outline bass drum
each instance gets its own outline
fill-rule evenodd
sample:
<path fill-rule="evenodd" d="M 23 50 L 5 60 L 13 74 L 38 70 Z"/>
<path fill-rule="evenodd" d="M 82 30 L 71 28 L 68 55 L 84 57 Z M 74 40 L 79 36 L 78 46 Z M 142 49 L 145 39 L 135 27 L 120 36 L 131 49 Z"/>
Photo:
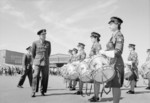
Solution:
<path fill-rule="evenodd" d="M 82 62 L 81 62 L 78 68 L 79 75 L 79 79 L 83 82 L 91 82 L 92 80 L 92 70 L 90 70 L 88 62 L 84 61 Z"/>
<path fill-rule="evenodd" d="M 101 83 L 105 83 L 112 80 L 113 79 L 115 75 L 115 71 L 113 66 L 103 66 L 102 68 L 97 70 L 93 75 L 93 79 L 97 82 Z"/>

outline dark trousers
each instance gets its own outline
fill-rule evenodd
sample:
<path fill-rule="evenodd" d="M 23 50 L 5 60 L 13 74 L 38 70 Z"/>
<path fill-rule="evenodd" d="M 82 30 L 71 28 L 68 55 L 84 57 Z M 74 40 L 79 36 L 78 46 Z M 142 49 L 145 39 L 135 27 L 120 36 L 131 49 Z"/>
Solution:
<path fill-rule="evenodd" d="M 41 84 L 40 91 L 44 93 L 48 92 L 47 91 L 48 84 L 49 72 L 49 67 L 47 66 L 36 66 L 34 67 L 33 76 L 32 87 L 32 91 L 33 93 L 38 92 L 39 85 L 39 81 L 40 79 L 41 80 Z M 40 76 L 41 73 L 41 78 L 39 79 Z"/>
<path fill-rule="evenodd" d="M 32 84 L 32 68 L 28 68 L 30 69 L 25 69 L 24 73 L 23 74 L 20 79 L 19 83 L 17 84 L 20 86 L 22 86 L 26 78 L 26 76 L 28 76 L 30 87 Z"/>

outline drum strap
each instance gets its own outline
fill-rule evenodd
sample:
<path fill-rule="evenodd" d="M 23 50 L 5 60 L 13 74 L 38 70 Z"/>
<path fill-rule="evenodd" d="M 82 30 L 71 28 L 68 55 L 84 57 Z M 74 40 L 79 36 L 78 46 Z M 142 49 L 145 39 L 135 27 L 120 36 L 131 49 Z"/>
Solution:
<path fill-rule="evenodd" d="M 92 83 L 90 83 L 91 85 L 89 93 L 87 92 L 88 88 L 88 83 L 86 83 L 86 95 L 89 96 L 91 95 L 92 85 Z"/>

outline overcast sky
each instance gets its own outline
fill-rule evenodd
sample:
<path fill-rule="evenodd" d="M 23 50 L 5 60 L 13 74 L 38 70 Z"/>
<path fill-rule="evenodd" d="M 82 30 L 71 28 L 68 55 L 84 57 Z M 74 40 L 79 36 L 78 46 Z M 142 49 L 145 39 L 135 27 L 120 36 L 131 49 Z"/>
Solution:
<path fill-rule="evenodd" d="M 52 47 L 52 54 L 59 53 L 67 53 L 68 49 L 71 49 L 77 46 L 78 42 L 86 43 L 84 44 L 86 45 L 85 49 L 88 55 L 91 47 L 90 33 L 94 31 L 101 34 L 101 39 L 100 43 L 101 43 L 103 49 L 105 49 L 105 46 L 111 36 L 111 33 L 108 27 L 108 22 L 112 16 L 117 16 L 123 19 L 124 23 L 122 24 L 122 28 L 121 30 L 124 35 L 125 39 L 124 53 L 123 54 L 124 59 L 127 59 L 128 53 L 129 55 L 128 48 L 128 43 L 132 43 L 136 44 L 136 50 L 139 56 L 139 60 L 141 63 L 145 61 L 146 55 L 146 51 L 150 46 L 150 4 L 149 0 L 0 0 L 0 49 L 5 49 L 22 52 L 26 52 L 25 48 L 30 45 L 31 45 L 33 41 L 38 39 L 37 31 L 44 28 L 47 29 L 47 40 L 51 41 Z"/>

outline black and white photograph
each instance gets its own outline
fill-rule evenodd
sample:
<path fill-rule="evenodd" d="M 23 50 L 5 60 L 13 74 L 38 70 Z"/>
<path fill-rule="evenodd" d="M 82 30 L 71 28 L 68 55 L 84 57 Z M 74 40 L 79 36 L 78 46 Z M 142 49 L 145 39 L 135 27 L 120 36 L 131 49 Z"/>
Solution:
<path fill-rule="evenodd" d="M 150 103 L 150 0 L 0 0 L 0 103 Z"/>

